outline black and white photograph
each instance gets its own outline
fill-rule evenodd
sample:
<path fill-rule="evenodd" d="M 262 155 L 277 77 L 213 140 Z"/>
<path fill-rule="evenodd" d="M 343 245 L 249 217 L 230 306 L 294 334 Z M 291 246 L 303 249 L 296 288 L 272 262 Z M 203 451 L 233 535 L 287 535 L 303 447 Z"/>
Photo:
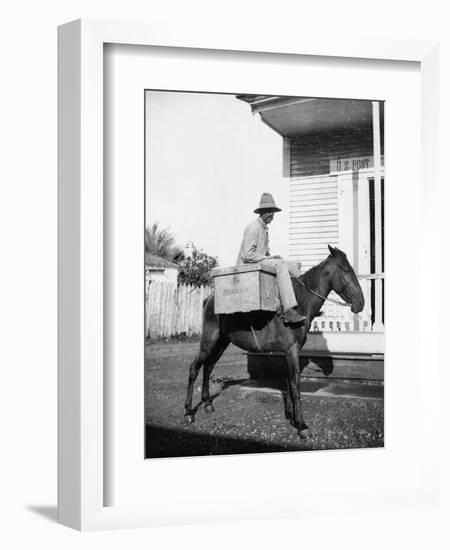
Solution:
<path fill-rule="evenodd" d="M 369 448 L 384 447 L 384 376 L 385 326 L 384 303 L 385 279 L 384 252 L 384 101 L 235 93 L 228 94 L 197 91 L 145 90 L 145 446 L 147 459 L 212 455 Z"/>
<path fill-rule="evenodd" d="M 381 550 L 400 540 L 407 550 L 449 549 L 450 490 L 448 421 L 450 410 L 447 346 L 450 300 L 445 284 L 449 274 L 447 153 L 450 149 L 450 39 L 446 4 L 442 0 L 407 5 L 381 0 L 371 7 L 352 0 L 313 2 L 119 2 L 8 2 L 3 31 L 3 206 L 2 363 L 6 377 L 3 386 L 2 548 L 26 548 L 44 540 L 46 549 L 153 548 L 195 550 L 206 543 L 216 550 L 290 548 L 297 543 L 319 550 Z"/>

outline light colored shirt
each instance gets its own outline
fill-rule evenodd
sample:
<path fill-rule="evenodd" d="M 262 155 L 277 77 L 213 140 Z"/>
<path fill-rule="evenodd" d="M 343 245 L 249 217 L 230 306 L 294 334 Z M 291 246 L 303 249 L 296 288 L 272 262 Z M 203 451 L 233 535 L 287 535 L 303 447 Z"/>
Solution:
<path fill-rule="evenodd" d="M 267 226 L 259 216 L 258 218 L 252 221 L 245 229 L 243 238 L 236 264 L 255 263 L 262 261 L 266 256 L 270 255 L 269 244 L 268 230 Z"/>

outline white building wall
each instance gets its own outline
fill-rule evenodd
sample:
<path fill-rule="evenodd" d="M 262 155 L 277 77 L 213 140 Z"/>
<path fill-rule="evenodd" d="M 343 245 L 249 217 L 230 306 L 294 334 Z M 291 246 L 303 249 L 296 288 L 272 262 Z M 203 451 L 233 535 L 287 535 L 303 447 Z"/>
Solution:
<path fill-rule="evenodd" d="M 302 261 L 302 271 L 306 271 L 324 259 L 328 256 L 328 244 L 335 246 L 339 244 L 338 190 L 337 176 L 320 175 L 322 176 L 310 176 L 291 179 L 289 189 L 289 255 L 290 259 Z"/>
<path fill-rule="evenodd" d="M 374 177 L 373 164 L 369 169 L 291 178 L 289 198 L 289 258 L 302 262 L 302 271 L 306 271 L 326 258 L 329 253 L 327 245 L 336 246 L 345 252 L 357 275 L 361 275 L 360 283 L 365 297 L 366 306 L 363 312 L 356 317 L 346 309 L 331 303 L 326 303 L 323 308 L 326 319 L 318 321 L 317 328 L 330 328 L 334 330 L 345 330 L 368 331 L 372 330 L 371 287 L 375 282 L 364 277 L 370 274 L 370 215 L 369 180 Z"/>

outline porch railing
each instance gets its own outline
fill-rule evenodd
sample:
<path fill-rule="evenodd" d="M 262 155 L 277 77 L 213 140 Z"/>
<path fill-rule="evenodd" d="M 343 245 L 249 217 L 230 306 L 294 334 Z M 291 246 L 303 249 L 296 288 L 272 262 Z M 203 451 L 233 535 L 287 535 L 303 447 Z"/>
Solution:
<path fill-rule="evenodd" d="M 359 275 L 358 276 L 365 300 L 365 306 L 362 312 L 358 314 L 353 314 L 349 308 L 326 302 L 322 309 L 324 313 L 321 317 L 315 319 L 311 327 L 311 331 L 336 332 L 384 332 L 384 273 L 377 274 Z M 330 293 L 330 298 L 338 298 L 334 293 Z"/>

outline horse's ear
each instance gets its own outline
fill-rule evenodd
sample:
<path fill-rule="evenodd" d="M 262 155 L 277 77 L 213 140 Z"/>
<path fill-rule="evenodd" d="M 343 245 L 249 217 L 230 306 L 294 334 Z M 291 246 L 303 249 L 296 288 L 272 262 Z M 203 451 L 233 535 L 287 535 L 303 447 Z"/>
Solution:
<path fill-rule="evenodd" d="M 329 245 L 328 244 L 328 248 L 329 250 L 331 255 L 334 256 L 335 254 L 335 249 Z"/>

